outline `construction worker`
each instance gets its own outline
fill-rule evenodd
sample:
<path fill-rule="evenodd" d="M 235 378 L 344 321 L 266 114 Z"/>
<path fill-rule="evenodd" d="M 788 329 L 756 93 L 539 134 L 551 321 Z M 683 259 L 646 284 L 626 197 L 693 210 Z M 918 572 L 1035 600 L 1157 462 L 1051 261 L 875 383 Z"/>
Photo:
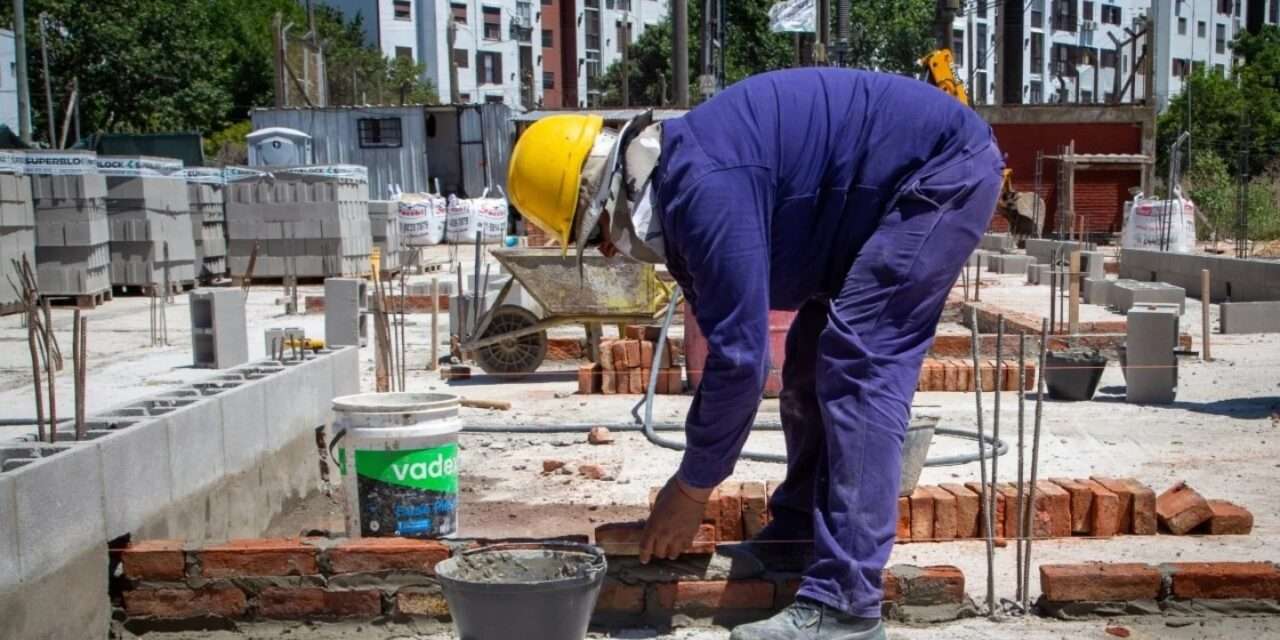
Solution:
<path fill-rule="evenodd" d="M 902 449 L 918 375 L 949 291 L 989 223 L 1001 185 L 1003 162 L 989 127 L 975 113 L 936 88 L 910 78 L 854 70 L 810 68 L 764 73 L 739 82 L 681 117 L 654 123 L 646 113 L 617 131 L 603 129 L 601 118 L 585 114 L 548 116 L 531 125 L 518 141 L 511 156 L 508 190 L 515 208 L 566 246 L 599 246 L 603 252 L 666 265 L 687 297 L 710 348 L 701 382 L 688 411 L 684 460 L 658 496 L 646 527 L 641 559 L 677 557 L 693 541 L 711 491 L 731 474 L 754 420 L 768 371 L 769 310 L 799 310 L 787 335 L 781 409 L 788 461 L 786 476 L 769 503 L 773 521 L 756 540 L 813 540 L 813 560 L 805 572 L 795 603 L 769 619 L 734 629 L 733 640 L 784 639 L 862 640 L 886 637 L 880 619 L 883 570 L 894 544 Z"/>

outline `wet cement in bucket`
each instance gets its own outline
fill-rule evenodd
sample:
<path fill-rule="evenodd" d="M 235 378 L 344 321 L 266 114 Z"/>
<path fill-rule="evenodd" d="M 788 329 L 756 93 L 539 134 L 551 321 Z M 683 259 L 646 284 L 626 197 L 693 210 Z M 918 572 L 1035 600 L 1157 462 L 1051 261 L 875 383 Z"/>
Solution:
<path fill-rule="evenodd" d="M 521 549 L 484 551 L 458 556 L 447 563 L 452 566 L 439 566 L 438 571 L 444 576 L 460 582 L 487 584 L 528 584 L 587 578 L 604 569 L 604 562 L 599 558 L 587 553 L 550 550 Z"/>

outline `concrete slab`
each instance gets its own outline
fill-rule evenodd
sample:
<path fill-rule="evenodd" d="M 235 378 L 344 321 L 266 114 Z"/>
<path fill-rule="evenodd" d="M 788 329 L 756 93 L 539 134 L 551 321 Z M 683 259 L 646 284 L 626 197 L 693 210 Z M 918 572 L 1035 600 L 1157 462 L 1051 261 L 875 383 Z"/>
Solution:
<path fill-rule="evenodd" d="M 1280 301 L 1263 301 L 1259 302 L 1225 302 L 1219 305 L 1221 326 L 1222 333 L 1229 334 L 1280 333 Z"/>

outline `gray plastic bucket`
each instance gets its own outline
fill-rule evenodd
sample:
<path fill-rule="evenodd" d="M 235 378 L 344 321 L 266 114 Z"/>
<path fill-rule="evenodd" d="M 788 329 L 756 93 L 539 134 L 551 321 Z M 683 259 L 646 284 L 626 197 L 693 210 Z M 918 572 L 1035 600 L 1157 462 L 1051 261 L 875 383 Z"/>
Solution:
<path fill-rule="evenodd" d="M 605 554 L 597 547 L 583 544 L 549 542 L 524 544 L 500 544 L 464 552 L 438 564 L 435 569 L 460 640 L 580 640 L 585 637 L 607 568 Z"/>
<path fill-rule="evenodd" d="M 914 417 L 909 424 L 902 452 L 902 466 L 900 478 L 900 496 L 905 497 L 914 492 L 926 461 L 938 421 L 937 417 Z"/>

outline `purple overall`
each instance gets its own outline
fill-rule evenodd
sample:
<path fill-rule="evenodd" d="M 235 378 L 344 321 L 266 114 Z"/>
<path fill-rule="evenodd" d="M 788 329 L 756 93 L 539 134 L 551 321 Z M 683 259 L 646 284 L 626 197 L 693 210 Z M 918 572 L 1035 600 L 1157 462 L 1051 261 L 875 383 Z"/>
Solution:
<path fill-rule="evenodd" d="M 799 595 L 859 617 L 879 617 L 882 597 L 881 573 L 894 543 L 902 449 L 914 390 L 948 292 L 989 223 L 1000 188 L 1003 162 L 989 127 L 972 111 L 934 87 L 906 77 L 839 69 L 799 69 L 761 74 L 734 85 L 681 118 L 664 122 L 661 161 L 653 177 L 669 267 L 695 309 L 697 324 L 708 340 L 709 356 L 686 422 L 688 447 L 677 475 L 693 487 L 714 487 L 731 474 L 755 416 L 768 369 L 768 310 L 799 310 L 787 338 L 781 407 L 788 459 L 787 476 L 770 503 L 777 530 L 815 541 L 815 562 L 806 570 Z"/>

